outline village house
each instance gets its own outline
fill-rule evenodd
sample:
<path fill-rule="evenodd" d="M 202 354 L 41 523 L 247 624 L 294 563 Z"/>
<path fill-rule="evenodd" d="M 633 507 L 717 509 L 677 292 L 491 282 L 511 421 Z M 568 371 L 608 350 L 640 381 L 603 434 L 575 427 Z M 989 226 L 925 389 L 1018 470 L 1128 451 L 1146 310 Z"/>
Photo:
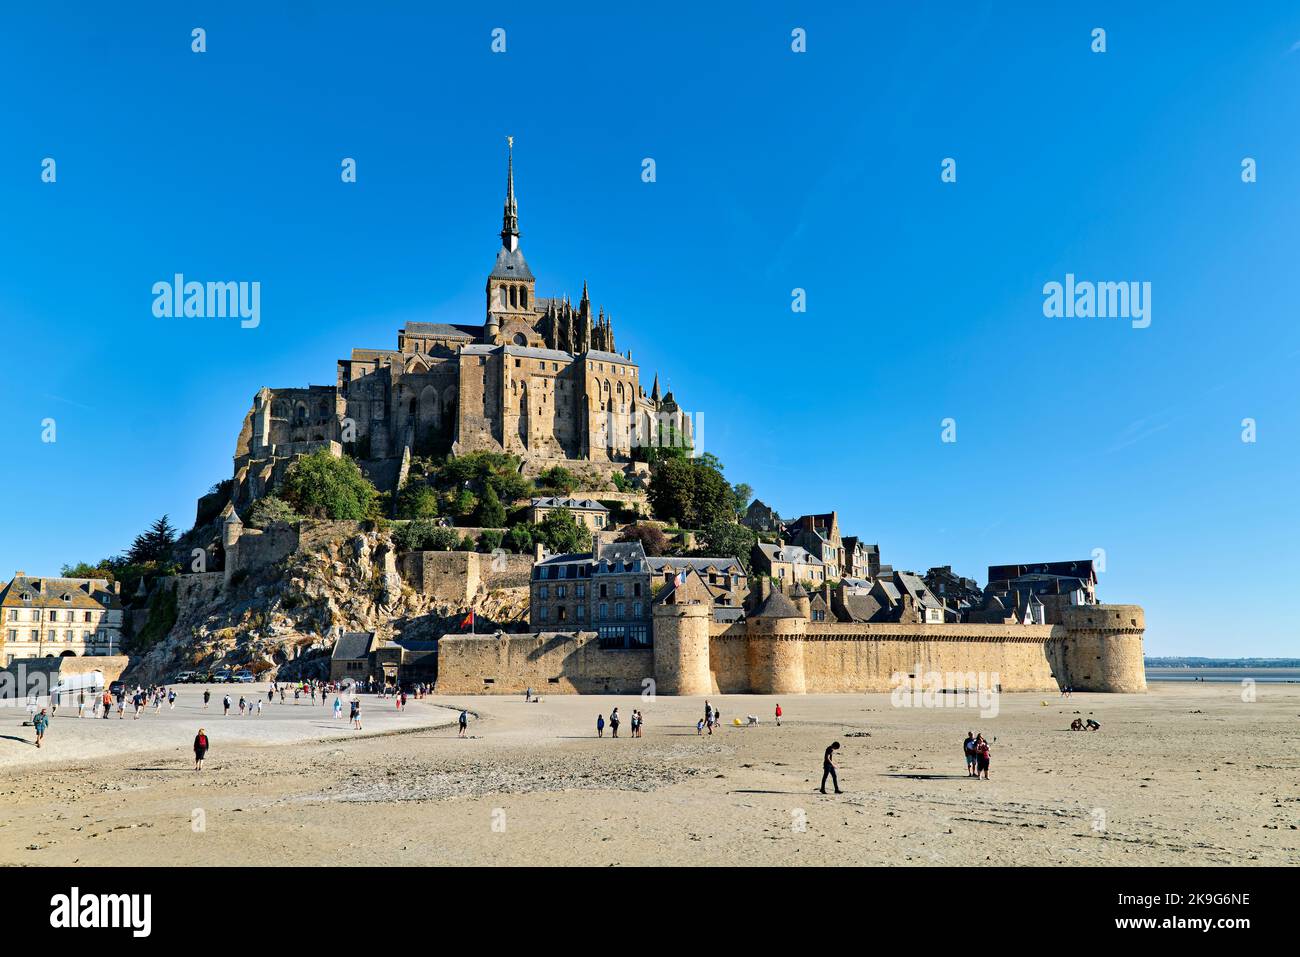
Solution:
<path fill-rule="evenodd" d="M 596 500 L 556 497 L 539 497 L 531 499 L 527 518 L 531 523 L 540 524 L 549 513 L 562 509 L 569 511 L 577 523 L 593 531 L 602 531 L 609 526 L 609 509 Z"/>
<path fill-rule="evenodd" d="M 785 539 L 788 544 L 800 547 L 822 562 L 825 567 L 826 580 L 838 580 L 844 573 L 844 549 L 838 524 L 837 513 L 833 511 L 829 513 L 804 515 L 786 525 Z"/>
<path fill-rule="evenodd" d="M 874 579 L 880 572 L 880 550 L 878 544 L 867 544 L 855 535 L 842 538 L 844 564 L 841 570 L 842 576 L 858 579 Z"/>
<path fill-rule="evenodd" d="M 714 606 L 715 620 L 737 620 L 748 594 L 749 579 L 743 565 L 734 557 L 721 558 L 705 557 L 651 557 L 646 559 L 653 577 L 652 588 L 657 590 L 666 585 L 671 585 L 673 580 L 688 570 L 695 572 L 710 595 Z"/>
<path fill-rule="evenodd" d="M 602 648 L 648 648 L 652 645 L 650 623 L 651 570 L 640 542 L 604 542 L 597 545 L 596 553 L 574 553 L 544 557 L 535 563 L 530 584 L 530 626 L 536 630 L 590 630 L 597 631 Z"/>
<path fill-rule="evenodd" d="M 753 546 L 751 560 L 755 573 L 768 576 L 785 586 L 806 582 L 816 587 L 829 580 L 827 567 L 822 560 L 812 555 L 804 548 L 794 545 L 781 545 L 760 542 Z"/>
<path fill-rule="evenodd" d="M 15 659 L 69 656 L 104 656 L 120 654 L 123 612 L 118 583 L 97 579 L 28 576 L 19 570 L 0 594 L 0 615 L 3 619 L 3 654 L 7 663 Z"/>
<path fill-rule="evenodd" d="M 773 532 L 781 530 L 781 520 L 775 511 L 760 500 L 756 499 L 747 507 L 745 514 L 741 519 L 741 523 L 755 532 Z"/>

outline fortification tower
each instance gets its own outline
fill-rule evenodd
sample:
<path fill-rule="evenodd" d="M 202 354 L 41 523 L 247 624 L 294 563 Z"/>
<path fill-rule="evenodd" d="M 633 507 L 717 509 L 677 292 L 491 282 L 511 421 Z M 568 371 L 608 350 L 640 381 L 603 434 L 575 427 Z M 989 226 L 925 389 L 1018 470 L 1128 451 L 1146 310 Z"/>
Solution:
<path fill-rule="evenodd" d="M 235 510 L 232 503 L 228 501 L 220 516 L 222 521 L 222 545 L 224 556 L 224 572 L 223 581 L 228 585 L 238 565 L 238 543 L 244 532 L 244 527 Z"/>
<path fill-rule="evenodd" d="M 706 695 L 712 692 L 709 650 L 712 597 L 695 571 L 689 569 L 684 576 L 665 588 L 655 601 L 653 611 L 655 681 L 658 693 L 673 695 Z"/>
<path fill-rule="evenodd" d="M 807 619 L 797 606 L 779 590 L 774 589 L 747 623 L 747 654 L 752 692 L 762 694 L 802 694 L 806 692 L 804 664 L 804 641 Z"/>
<path fill-rule="evenodd" d="M 1064 673 L 1058 675 L 1058 681 L 1076 690 L 1125 693 L 1146 692 L 1143 648 L 1144 610 L 1138 605 L 1081 605 L 1062 608 L 1062 622 L 1066 630 L 1061 657 Z"/>

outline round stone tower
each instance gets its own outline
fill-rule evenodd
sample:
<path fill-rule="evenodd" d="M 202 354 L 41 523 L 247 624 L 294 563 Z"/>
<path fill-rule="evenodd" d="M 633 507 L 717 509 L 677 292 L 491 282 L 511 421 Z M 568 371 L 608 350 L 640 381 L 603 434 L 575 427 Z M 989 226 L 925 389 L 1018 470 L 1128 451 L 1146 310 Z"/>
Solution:
<path fill-rule="evenodd" d="M 804 646 L 807 619 L 796 604 L 778 590 L 774 589 L 747 623 L 747 653 L 752 693 L 788 695 L 805 693 Z"/>
<path fill-rule="evenodd" d="M 709 695 L 712 691 L 709 650 L 712 603 L 708 591 L 700 585 L 700 594 L 694 594 L 690 576 L 685 584 L 672 586 L 665 599 L 656 602 L 653 607 L 654 648 L 653 655 L 657 693 L 672 695 Z"/>
<path fill-rule="evenodd" d="M 1144 612 L 1139 605 L 1081 605 L 1062 608 L 1062 622 L 1066 630 L 1062 652 L 1063 672 L 1057 679 L 1075 690 L 1104 692 L 1137 693 L 1146 691 L 1143 648 Z"/>

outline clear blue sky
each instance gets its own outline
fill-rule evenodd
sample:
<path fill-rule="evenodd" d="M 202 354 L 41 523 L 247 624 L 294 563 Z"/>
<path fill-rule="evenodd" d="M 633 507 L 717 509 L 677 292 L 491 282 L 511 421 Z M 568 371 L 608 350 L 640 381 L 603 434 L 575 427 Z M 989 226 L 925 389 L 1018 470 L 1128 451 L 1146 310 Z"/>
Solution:
<path fill-rule="evenodd" d="M 987 564 L 1107 556 L 1100 597 L 1146 606 L 1148 654 L 1300 654 L 1290 597 L 1299 578 L 1296 239 L 1300 208 L 1300 9 L 1274 2 L 1190 13 L 1184 4 L 915 3 L 853 6 L 654 4 L 623 17 L 567 3 L 562 14 L 509 3 L 463 15 L 409 6 L 301 3 L 275 13 L 258 4 L 29 5 L 4 11 L 0 42 L 0 308 L 4 331 L 0 572 L 56 573 L 62 563 L 115 554 L 160 513 L 189 528 L 197 496 L 229 474 L 237 429 L 258 387 L 328 384 L 352 346 L 390 347 L 405 320 L 479 322 L 500 224 L 506 134 L 514 134 L 522 243 L 543 295 L 590 292 L 614 314 L 620 344 L 705 419 L 705 445 L 783 514 L 838 509 L 844 531 L 880 542 L 884 561 L 909 569 L 946 563 L 984 583 Z M 261 281 L 262 326 L 246 331 L 232 320 L 154 319 L 150 287 L 179 271 L 194 279 Z M 1042 284 L 1070 272 L 1083 279 L 1152 282 L 1152 326 L 1138 331 L 1122 320 L 1044 318 Z M 357 158 L 359 183 L 340 183 L 341 158 Z M 958 160 L 958 183 L 940 183 L 942 158 Z M 192 27 L 207 29 L 208 53 L 190 52 Z M 790 52 L 792 28 L 807 29 L 808 53 Z M 1240 182 L 1245 156 L 1258 160 L 1259 182 Z M 490 52 L 492 28 L 507 29 L 507 53 Z M 1092 28 L 1107 29 L 1107 53 L 1090 52 Z M 791 313 L 792 288 L 807 289 L 808 312 Z M 57 184 L 39 181 L 45 156 L 57 160 Z M 957 420 L 957 443 L 939 441 L 943 418 Z M 1258 420 L 1258 442 L 1240 441 L 1244 417 Z M 642 158 L 657 160 L 658 182 L 641 182 Z M 44 418 L 57 420 L 57 442 L 40 441 Z"/>

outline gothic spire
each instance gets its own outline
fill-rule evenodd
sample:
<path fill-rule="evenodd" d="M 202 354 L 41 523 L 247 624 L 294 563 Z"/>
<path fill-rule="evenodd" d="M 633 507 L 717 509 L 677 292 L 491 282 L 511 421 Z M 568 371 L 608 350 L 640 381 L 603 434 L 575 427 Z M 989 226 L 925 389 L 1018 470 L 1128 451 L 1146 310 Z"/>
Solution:
<path fill-rule="evenodd" d="M 654 377 L 651 394 L 651 398 L 656 404 L 659 402 L 660 398 L 659 386 L 657 372 Z"/>
<path fill-rule="evenodd" d="M 501 234 L 503 246 L 512 252 L 518 249 L 520 235 L 518 227 L 517 205 L 514 192 L 513 177 L 513 137 L 508 135 L 508 174 L 507 191 L 503 215 L 503 228 Z"/>

